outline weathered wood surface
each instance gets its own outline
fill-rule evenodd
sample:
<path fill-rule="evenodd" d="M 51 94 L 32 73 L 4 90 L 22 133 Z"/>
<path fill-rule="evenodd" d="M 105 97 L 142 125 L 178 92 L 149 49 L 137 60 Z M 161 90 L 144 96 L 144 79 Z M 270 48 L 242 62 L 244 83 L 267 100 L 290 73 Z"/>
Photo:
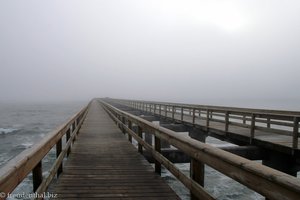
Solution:
<path fill-rule="evenodd" d="M 79 134 L 63 172 L 57 182 L 50 191 L 58 194 L 58 199 L 136 199 L 179 199 L 173 190 L 164 182 L 160 176 L 154 173 L 154 169 L 149 164 L 128 141 L 99 104 L 97 102 L 93 102 L 85 121 L 82 126 Z"/>
<path fill-rule="evenodd" d="M 109 111 L 114 120 L 118 122 L 121 128 L 125 128 L 127 132 L 133 135 L 138 142 L 142 143 L 145 148 L 152 153 L 155 159 L 165 166 L 168 170 L 193 192 L 198 192 L 196 197 L 200 197 L 203 193 L 203 189 L 198 187 L 196 188 L 194 183 L 177 169 L 166 158 L 162 156 L 143 140 L 136 135 L 136 134 L 120 121 L 121 118 L 125 118 L 143 129 L 147 129 L 154 135 L 162 140 L 169 141 L 170 144 L 184 152 L 192 158 L 208 165 L 220 172 L 261 194 L 269 199 L 280 200 L 284 199 L 299 200 L 300 189 L 299 186 L 300 184 L 297 178 L 273 169 L 256 162 L 245 159 L 212 146 L 184 136 L 173 131 L 162 127 L 139 117 L 123 111 L 101 100 L 100 101 Z M 206 196 L 198 199 L 214 199 L 207 195 Z"/>
<path fill-rule="evenodd" d="M 293 143 L 292 136 L 278 134 L 264 131 L 260 130 L 255 130 L 254 137 L 255 141 L 260 141 L 264 143 L 269 145 L 273 145 L 274 149 L 277 146 L 287 147 L 291 149 L 292 149 L 293 145 Z M 219 122 L 210 121 L 208 128 L 209 128 L 211 132 L 215 131 L 216 132 L 220 135 L 224 134 L 225 138 L 230 136 L 225 134 L 228 133 L 235 134 L 231 136 L 234 137 L 234 135 L 238 135 L 250 138 L 251 134 L 251 130 L 249 128 L 245 128 L 233 125 L 229 125 L 228 127 L 228 131 L 225 131 L 224 124 Z M 196 124 L 201 126 L 206 127 L 205 121 L 196 118 L 195 123 Z M 192 118 L 190 117 L 186 117 L 185 116 L 184 121 L 191 123 L 192 123 Z M 178 113 L 176 116 L 175 114 L 175 119 L 179 120 L 180 117 Z M 298 147 L 300 147 L 300 139 L 298 142 Z M 169 118 L 172 115 L 168 115 Z"/>
<path fill-rule="evenodd" d="M 171 119 L 177 123 L 183 123 L 195 126 L 199 126 L 209 131 L 211 136 L 224 139 L 230 141 L 239 141 L 240 144 L 252 144 L 273 150 L 294 155 L 300 148 L 300 141 L 298 138 L 300 137 L 299 128 L 300 112 L 295 111 L 273 110 L 242 108 L 199 105 L 159 102 L 127 100 L 116 99 L 108 99 L 125 105 L 148 112 L 154 113 Z"/>

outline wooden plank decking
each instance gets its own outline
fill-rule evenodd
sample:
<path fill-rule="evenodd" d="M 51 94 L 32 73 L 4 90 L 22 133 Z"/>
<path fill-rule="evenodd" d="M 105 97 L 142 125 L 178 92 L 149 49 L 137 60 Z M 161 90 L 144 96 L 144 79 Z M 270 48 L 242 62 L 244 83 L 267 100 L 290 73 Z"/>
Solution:
<path fill-rule="evenodd" d="M 58 194 L 58 199 L 108 199 L 112 200 L 117 199 L 180 199 L 173 190 L 164 182 L 160 176 L 154 173 L 154 169 L 150 165 L 127 140 L 100 105 L 95 101 L 93 101 L 86 118 L 80 130 L 79 135 L 75 143 L 69 158 L 64 166 L 64 170 L 57 182 L 52 188 L 52 192 Z"/>

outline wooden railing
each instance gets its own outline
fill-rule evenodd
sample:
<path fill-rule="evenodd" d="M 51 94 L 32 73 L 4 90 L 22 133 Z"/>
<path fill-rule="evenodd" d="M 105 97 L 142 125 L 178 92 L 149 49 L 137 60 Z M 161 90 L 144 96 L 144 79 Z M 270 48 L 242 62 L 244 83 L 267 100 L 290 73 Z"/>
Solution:
<path fill-rule="evenodd" d="M 151 153 L 155 160 L 155 171 L 160 174 L 161 170 L 161 165 L 163 165 L 179 180 L 191 191 L 192 196 L 202 199 L 216 199 L 210 195 L 198 181 L 199 179 L 198 167 L 200 163 L 204 163 L 255 191 L 269 199 L 280 200 L 296 200 L 300 199 L 300 181 L 296 178 L 263 165 L 257 162 L 248 160 L 204 143 L 183 136 L 175 132 L 145 120 L 141 118 L 120 110 L 102 100 L 100 102 L 111 117 L 117 124 L 123 132 L 128 134 L 128 140 L 132 142 L 132 136 L 138 143 L 138 151 L 142 153 L 144 148 Z M 161 140 L 164 140 L 185 153 L 190 156 L 192 160 L 191 163 L 191 178 L 187 176 L 182 172 L 170 161 L 162 155 L 160 154 L 161 148 Z M 154 146 L 150 145 L 144 141 L 142 132 L 153 133 L 155 139 Z M 132 128 L 133 126 L 137 126 L 137 130 L 135 133 Z M 140 106 L 144 104 L 139 104 L 135 106 Z"/>
<path fill-rule="evenodd" d="M 62 162 L 65 156 L 68 157 L 71 150 L 72 144 L 75 140 L 77 136 L 78 131 L 88 111 L 88 105 L 72 117 L 67 122 L 60 126 L 55 130 L 49 133 L 39 142 L 30 148 L 24 151 L 17 156 L 11 160 L 4 166 L 0 170 L 0 191 L 1 195 L 0 199 L 5 199 L 7 195 L 12 193 L 15 188 L 24 180 L 30 172 L 32 172 L 33 182 L 33 189 L 36 194 L 42 194 L 46 191 L 48 187 L 55 175 L 59 176 L 63 169 Z M 51 168 L 47 177 L 43 178 L 42 160 L 49 152 L 56 145 L 56 160 Z M 66 143 L 63 149 L 62 140 L 65 136 Z"/>
<path fill-rule="evenodd" d="M 255 130 L 291 136 L 292 148 L 297 150 L 298 146 L 299 130 L 300 112 L 276 110 L 253 109 L 243 108 L 228 107 L 212 106 L 198 105 L 182 104 L 146 101 L 138 101 L 130 100 L 112 99 L 115 101 L 131 107 L 158 115 L 172 118 L 175 121 L 180 121 L 192 123 L 194 125 L 198 125 L 202 122 L 206 128 L 210 128 L 210 122 L 216 122 L 223 123 L 224 127 L 223 131 L 228 132 L 230 125 L 249 129 L 250 145 L 255 137 Z"/>

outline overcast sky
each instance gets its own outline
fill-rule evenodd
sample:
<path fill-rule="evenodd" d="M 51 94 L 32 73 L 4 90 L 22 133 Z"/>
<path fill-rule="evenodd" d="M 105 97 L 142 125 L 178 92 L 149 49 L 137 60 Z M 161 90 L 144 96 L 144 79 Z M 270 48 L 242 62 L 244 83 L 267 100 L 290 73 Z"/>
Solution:
<path fill-rule="evenodd" d="M 218 0 L 171 0 L 167 1 L 119 0 L 96 1 L 89 0 L 27 1 L 3 0 L 0 5 L 0 101 L 15 101 L 21 99 L 25 101 L 68 100 L 86 100 L 96 97 L 107 97 L 200 103 L 219 103 L 247 99 L 255 101 L 278 100 L 300 100 L 299 84 L 300 70 L 300 0 L 244 0 L 236 1 Z"/>

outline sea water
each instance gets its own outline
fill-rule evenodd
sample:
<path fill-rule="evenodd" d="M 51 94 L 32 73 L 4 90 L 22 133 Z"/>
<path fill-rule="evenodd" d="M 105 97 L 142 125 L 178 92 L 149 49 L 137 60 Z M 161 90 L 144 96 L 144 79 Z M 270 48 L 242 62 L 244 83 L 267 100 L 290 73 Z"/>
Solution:
<path fill-rule="evenodd" d="M 37 103 L 33 104 L 27 103 L 0 103 L 0 168 L 6 163 L 24 150 L 31 147 L 32 145 L 40 140 L 48 133 L 69 119 L 74 114 L 87 104 L 87 102 L 62 102 L 58 103 Z M 15 190 L 13 194 L 29 194 L 33 191 L 32 184 L 32 175 L 31 172 Z M 55 158 L 55 151 L 53 148 L 43 160 L 43 175 L 46 176 Z M 20 195 L 12 195 L 8 200 L 17 199 L 30 199 Z"/>
<path fill-rule="evenodd" d="M 16 103 L 0 103 L 0 168 L 11 159 L 43 138 L 48 133 L 64 122 L 88 103 L 86 102 L 62 102 L 60 103 L 20 104 Z M 205 166 L 205 187 L 208 192 L 218 199 L 222 200 L 237 199 L 246 200 L 255 199 L 259 200 L 264 198 L 262 196 L 213 169 L 208 166 Z M 162 176 L 179 195 L 183 199 L 189 199 L 190 195 L 188 190 L 171 174 L 166 170 L 162 168 Z M 14 194 L 29 193 L 32 191 L 32 176 L 31 172 L 26 179 L 15 189 Z M 46 176 L 55 158 L 55 151 L 53 148 L 48 155 L 43 160 L 44 176 Z M 209 137 L 207 139 L 207 143 L 217 146 L 231 145 L 210 137 Z M 189 175 L 189 163 L 185 164 L 175 164 L 180 169 L 187 175 Z M 7 199 L 25 199 L 21 197 L 16 196 Z"/>

